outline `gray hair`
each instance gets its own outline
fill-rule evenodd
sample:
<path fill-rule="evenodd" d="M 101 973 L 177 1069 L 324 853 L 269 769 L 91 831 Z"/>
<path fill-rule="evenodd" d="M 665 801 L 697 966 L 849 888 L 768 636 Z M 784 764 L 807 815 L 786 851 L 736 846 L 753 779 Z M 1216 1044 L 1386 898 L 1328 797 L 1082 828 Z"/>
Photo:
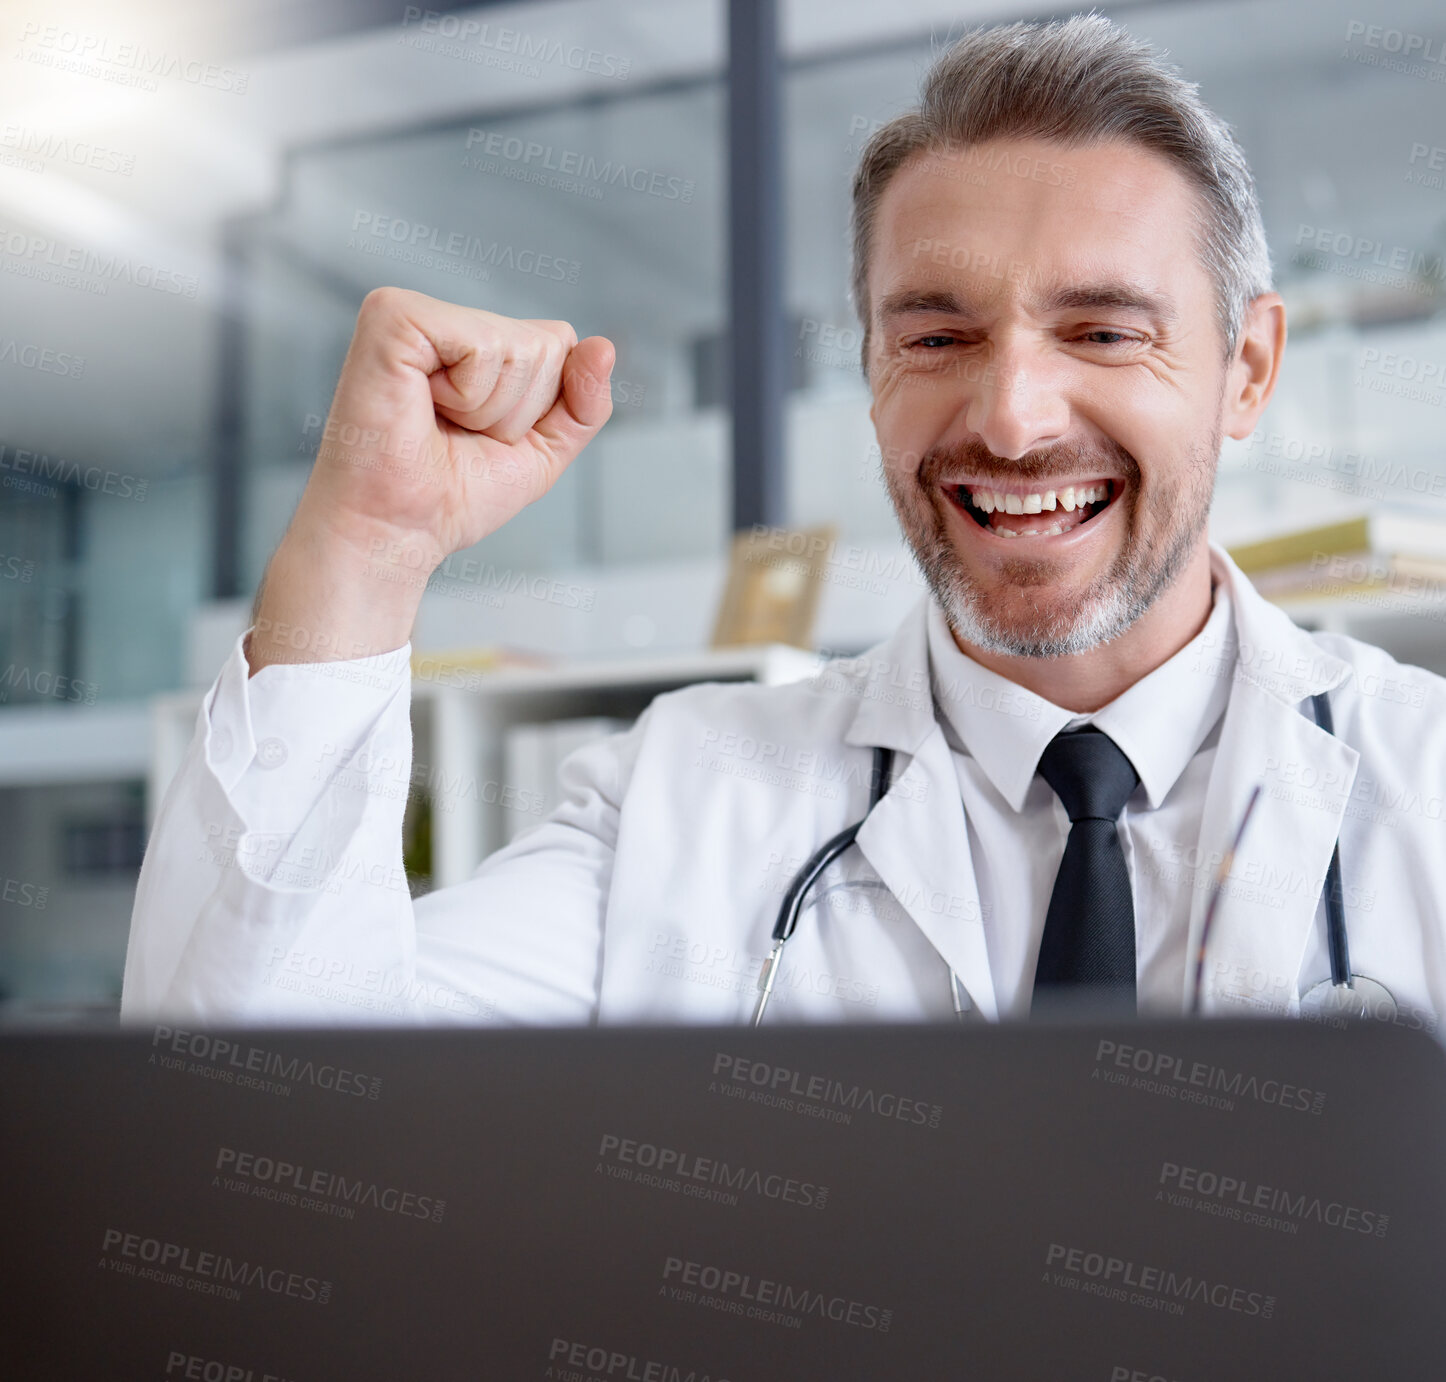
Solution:
<path fill-rule="evenodd" d="M 921 106 L 883 125 L 866 144 L 853 180 L 852 293 L 863 327 L 862 362 L 866 373 L 871 319 L 868 269 L 878 205 L 893 175 L 915 153 L 960 149 L 998 138 L 1039 138 L 1077 146 L 1114 139 L 1127 140 L 1163 156 L 1180 168 L 1201 195 L 1195 235 L 1202 261 L 1215 286 L 1216 311 L 1227 353 L 1233 352 L 1249 301 L 1271 289 L 1270 259 L 1253 179 L 1247 161 L 1228 126 L 1200 101 L 1197 83 L 1188 82 L 1153 49 L 1101 15 L 1089 14 L 1049 23 L 1022 23 L 972 30 L 955 43 L 931 66 L 923 85 Z"/>

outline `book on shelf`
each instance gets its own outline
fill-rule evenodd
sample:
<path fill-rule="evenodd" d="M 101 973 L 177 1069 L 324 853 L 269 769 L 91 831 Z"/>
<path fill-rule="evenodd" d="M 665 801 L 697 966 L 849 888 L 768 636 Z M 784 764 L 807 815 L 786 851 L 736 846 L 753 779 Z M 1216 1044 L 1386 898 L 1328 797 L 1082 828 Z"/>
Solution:
<path fill-rule="evenodd" d="M 1258 592 L 1276 604 L 1370 597 L 1410 596 L 1415 598 L 1446 599 L 1446 563 L 1420 563 L 1407 559 L 1378 559 L 1365 553 L 1330 558 L 1323 565 L 1303 564 L 1266 573 L 1252 580 Z"/>
<path fill-rule="evenodd" d="M 1397 595 L 1446 596 L 1446 517 L 1381 510 L 1335 523 L 1310 528 L 1227 549 L 1261 595 L 1278 603 Z"/>
<path fill-rule="evenodd" d="M 1408 513 L 1397 510 L 1378 510 L 1342 521 L 1281 534 L 1266 539 L 1232 546 L 1227 550 L 1238 567 L 1253 579 L 1260 572 L 1305 565 L 1334 556 L 1404 557 L 1413 559 L 1446 562 L 1446 516 Z"/>

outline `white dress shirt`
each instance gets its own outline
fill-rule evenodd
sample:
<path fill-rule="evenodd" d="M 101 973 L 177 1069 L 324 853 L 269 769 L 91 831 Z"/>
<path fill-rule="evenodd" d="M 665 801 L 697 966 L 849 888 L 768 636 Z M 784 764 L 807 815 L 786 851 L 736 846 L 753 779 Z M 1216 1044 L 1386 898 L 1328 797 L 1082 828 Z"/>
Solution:
<path fill-rule="evenodd" d="M 1091 724 L 1109 735 L 1133 764 L 1140 781 L 1124 807 L 1117 826 L 1131 887 L 1135 921 L 1137 990 L 1140 1009 L 1179 1014 L 1185 971 L 1191 889 L 1179 886 L 1179 865 L 1198 840 L 1206 790 L 1231 679 L 1200 674 L 1199 665 L 1233 642 L 1230 600 L 1223 584 L 1215 583 L 1212 612 L 1197 638 L 1114 700 L 1093 714 L 1073 714 L 980 665 L 957 648 L 938 603 L 930 603 L 928 644 L 935 703 L 957 770 L 980 897 L 993 982 L 1001 1016 L 1027 1016 L 1047 909 L 1070 828 L 1064 806 L 1036 769 L 1045 747 L 1061 732 Z M 1199 881 L 1208 886 L 1207 870 L 1199 870 Z"/>

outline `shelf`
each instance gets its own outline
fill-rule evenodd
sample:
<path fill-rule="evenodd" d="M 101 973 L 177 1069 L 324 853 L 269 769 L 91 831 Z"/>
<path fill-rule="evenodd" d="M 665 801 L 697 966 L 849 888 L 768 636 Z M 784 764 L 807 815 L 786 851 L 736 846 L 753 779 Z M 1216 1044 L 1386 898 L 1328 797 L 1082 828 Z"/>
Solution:
<path fill-rule="evenodd" d="M 701 651 L 691 654 L 572 663 L 552 668 L 505 667 L 475 674 L 459 668 L 456 674 L 471 679 L 465 690 L 498 697 L 618 686 L 669 685 L 679 686 L 707 680 L 755 680 L 768 685 L 807 677 L 821 664 L 819 655 L 781 643 Z M 414 654 L 414 662 L 446 664 L 444 654 Z M 424 676 L 413 676 L 413 691 L 436 684 Z"/>
<path fill-rule="evenodd" d="M 1333 632 L 1348 632 L 1354 629 L 1369 630 L 1372 625 L 1391 625 L 1404 620 L 1417 622 L 1422 632 L 1436 629 L 1442 642 L 1446 645 L 1446 596 L 1425 597 L 1403 593 L 1363 592 L 1359 598 L 1334 597 L 1321 599 L 1272 600 L 1293 622 L 1310 629 Z"/>
<path fill-rule="evenodd" d="M 0 707 L 0 787 L 10 787 L 122 779 L 147 779 L 152 764 L 151 705 L 146 702 L 123 702 L 99 705 L 51 704 Z"/>

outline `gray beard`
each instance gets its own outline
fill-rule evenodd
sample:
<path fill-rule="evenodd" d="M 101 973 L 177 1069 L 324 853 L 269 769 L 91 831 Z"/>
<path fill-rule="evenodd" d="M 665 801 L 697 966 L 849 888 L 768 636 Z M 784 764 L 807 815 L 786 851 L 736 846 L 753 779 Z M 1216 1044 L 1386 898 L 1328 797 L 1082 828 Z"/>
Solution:
<path fill-rule="evenodd" d="M 1116 559 L 1067 611 L 1053 615 L 1039 610 L 1035 619 L 1003 621 L 987 608 L 990 592 L 979 588 L 966 574 L 947 535 L 946 517 L 939 506 L 948 503 L 920 474 L 897 478 L 885 471 L 885 479 L 905 537 L 956 638 L 986 653 L 1035 658 L 1057 658 L 1082 654 L 1122 636 L 1185 569 L 1207 524 L 1221 439 L 1218 429 L 1205 445 L 1193 448 L 1187 471 L 1174 485 L 1156 491 L 1146 505 L 1146 515 L 1156 519 L 1154 539 L 1142 538 L 1139 531 L 1141 492 L 1138 466 L 1133 460 L 1128 492 L 1115 503 L 1128 502 L 1127 536 Z M 1027 573 L 1032 561 L 1021 554 L 1021 574 Z"/>

